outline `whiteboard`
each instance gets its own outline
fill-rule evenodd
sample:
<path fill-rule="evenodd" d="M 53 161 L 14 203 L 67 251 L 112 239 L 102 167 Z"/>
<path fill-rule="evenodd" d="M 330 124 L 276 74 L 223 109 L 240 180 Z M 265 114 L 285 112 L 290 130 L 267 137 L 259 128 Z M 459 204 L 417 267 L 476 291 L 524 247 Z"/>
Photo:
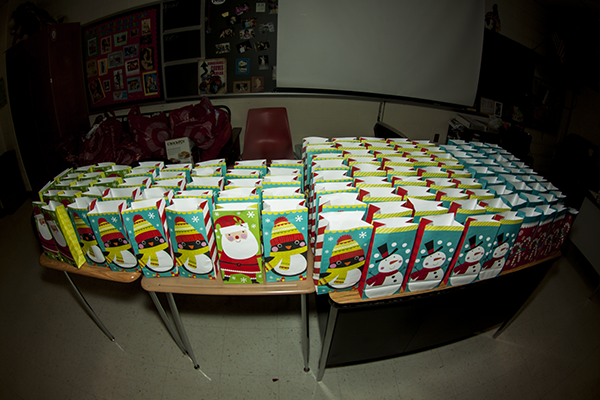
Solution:
<path fill-rule="evenodd" d="M 485 6 L 484 0 L 300 0 L 279 0 L 277 66 L 277 88 L 281 91 L 305 89 L 360 92 L 405 97 L 468 106 L 474 106 L 480 67 L 483 41 Z"/>

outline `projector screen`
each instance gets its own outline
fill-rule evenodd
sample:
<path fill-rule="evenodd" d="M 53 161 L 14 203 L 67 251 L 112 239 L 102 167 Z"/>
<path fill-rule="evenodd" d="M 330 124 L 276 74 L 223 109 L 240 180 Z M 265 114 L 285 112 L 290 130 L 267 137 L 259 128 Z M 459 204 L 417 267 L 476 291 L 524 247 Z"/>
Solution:
<path fill-rule="evenodd" d="M 313 90 L 318 91 L 346 91 L 397 96 L 473 107 L 477 89 L 483 42 L 485 4 L 483 0 L 289 0 L 279 0 L 277 62 L 277 91 Z"/>

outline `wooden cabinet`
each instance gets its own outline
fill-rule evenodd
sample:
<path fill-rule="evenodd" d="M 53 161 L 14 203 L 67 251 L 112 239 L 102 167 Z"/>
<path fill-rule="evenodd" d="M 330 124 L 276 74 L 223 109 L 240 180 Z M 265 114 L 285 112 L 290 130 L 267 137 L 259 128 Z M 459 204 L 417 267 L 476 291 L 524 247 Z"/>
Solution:
<path fill-rule="evenodd" d="M 90 129 L 84 84 L 81 44 L 81 32 L 79 23 L 69 23 L 42 27 L 40 31 L 6 51 L 7 81 L 13 122 L 21 155 L 32 188 L 35 193 L 48 181 L 69 166 L 54 150 L 54 146 L 61 138 L 79 134 Z"/>

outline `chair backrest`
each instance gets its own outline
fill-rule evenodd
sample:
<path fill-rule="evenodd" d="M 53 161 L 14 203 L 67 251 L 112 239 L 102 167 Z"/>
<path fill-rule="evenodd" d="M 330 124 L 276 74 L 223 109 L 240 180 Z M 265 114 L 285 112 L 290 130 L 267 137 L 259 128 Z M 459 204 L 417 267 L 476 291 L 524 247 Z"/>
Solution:
<path fill-rule="evenodd" d="M 266 108 L 249 109 L 248 111 L 244 142 L 244 149 L 242 155 L 242 160 L 263 159 L 267 159 L 269 163 L 272 159 L 294 159 L 293 145 L 288 120 L 286 108 L 282 107 Z"/>

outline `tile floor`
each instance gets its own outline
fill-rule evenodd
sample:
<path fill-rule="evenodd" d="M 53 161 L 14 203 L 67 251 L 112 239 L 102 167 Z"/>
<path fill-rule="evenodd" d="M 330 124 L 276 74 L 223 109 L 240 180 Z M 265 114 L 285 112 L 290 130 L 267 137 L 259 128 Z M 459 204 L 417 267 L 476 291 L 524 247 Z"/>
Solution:
<path fill-rule="evenodd" d="M 562 257 L 554 266 L 519 318 L 496 341 L 492 337 L 493 331 L 450 345 L 408 356 L 372 363 L 327 369 L 322 383 L 315 380 L 320 342 L 313 300 L 310 307 L 311 371 L 304 374 L 300 342 L 300 302 L 295 296 L 263 297 L 209 297 L 176 295 L 176 299 L 201 369 L 197 371 L 172 341 L 147 294 L 138 283 L 121 284 L 74 276 L 74 280 L 97 313 L 116 338 L 116 343 L 109 341 L 78 304 L 63 273 L 41 267 L 38 262 L 40 251 L 29 221 L 30 204 L 26 203 L 17 213 L 0 219 L 0 304 L 4 305 L 0 317 L 0 399 L 72 399 L 76 400 L 99 399 L 406 399 L 600 399 L 600 297 L 588 299 L 599 278 L 570 257 Z"/>

